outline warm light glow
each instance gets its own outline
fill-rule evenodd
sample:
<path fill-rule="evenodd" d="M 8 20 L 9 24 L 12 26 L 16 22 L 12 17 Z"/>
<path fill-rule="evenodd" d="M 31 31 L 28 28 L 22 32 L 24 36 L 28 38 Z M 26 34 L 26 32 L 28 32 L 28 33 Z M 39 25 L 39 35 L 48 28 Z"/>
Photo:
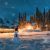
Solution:
<path fill-rule="evenodd" d="M 36 30 L 40 30 L 40 28 L 37 24 L 36 26 Z"/>
<path fill-rule="evenodd" d="M 14 35 L 15 29 L 11 29 L 5 28 L 0 28 L 0 38 L 14 38 Z"/>
<path fill-rule="evenodd" d="M 29 23 L 28 22 L 25 26 L 26 30 L 33 29 L 33 26 Z"/>
<path fill-rule="evenodd" d="M 26 40 L 33 39 L 44 39 L 42 38 L 47 36 L 46 35 L 50 32 L 46 31 L 41 31 L 41 25 L 37 24 L 37 23 L 34 25 L 33 25 L 30 23 L 22 24 L 22 22 L 18 29 L 18 37 L 21 39 L 28 39 Z M 46 24 L 46 26 L 47 26 L 47 25 Z"/>
<path fill-rule="evenodd" d="M 45 26 L 46 27 L 48 27 L 47 23 Z"/>
<path fill-rule="evenodd" d="M 0 28 L 0 33 L 11 33 L 15 32 L 15 29 L 11 29 L 5 28 Z"/>
<path fill-rule="evenodd" d="M 27 29 L 32 29 L 32 26 L 28 26 Z"/>
<path fill-rule="evenodd" d="M 30 23 L 22 24 L 22 22 L 18 29 L 19 33 L 21 33 L 26 30 L 40 30 L 39 26 L 36 24 L 37 25 L 33 25 Z"/>

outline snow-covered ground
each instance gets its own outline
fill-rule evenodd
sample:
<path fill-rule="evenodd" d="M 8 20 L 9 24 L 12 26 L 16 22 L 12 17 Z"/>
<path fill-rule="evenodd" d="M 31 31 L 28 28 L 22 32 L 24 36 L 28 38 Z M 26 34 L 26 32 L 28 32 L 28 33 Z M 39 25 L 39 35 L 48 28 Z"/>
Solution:
<path fill-rule="evenodd" d="M 50 39 L 50 31 L 44 31 L 40 32 L 29 32 L 17 33 L 19 35 L 17 37 L 21 39 Z M 15 32 L 11 33 L 0 33 L 0 38 L 12 38 L 13 40 L 15 33 Z"/>
<path fill-rule="evenodd" d="M 32 35 L 33 37 L 36 37 L 35 39 L 32 40 L 28 40 L 30 38 L 31 39 L 31 37 L 28 38 L 27 40 L 21 40 L 21 39 L 19 39 L 19 36 L 18 37 L 14 37 L 14 33 L 0 33 L 0 37 L 2 37 L 3 36 L 3 38 L 8 38 L 9 37 L 10 38 L 10 37 L 14 39 L 2 39 L 0 38 L 0 50 L 50 50 L 50 35 L 46 35 L 46 37 L 43 35 L 41 36 L 40 34 L 39 36 Z M 48 32 L 47 31 L 42 33 L 42 34 L 44 33 L 50 33 L 49 31 Z M 33 32 L 33 33 L 38 33 L 38 32 Z M 42 37 L 43 39 L 40 38 L 40 37 Z M 39 39 L 36 38 L 39 37 Z M 1 35 L 3 35 L 1 36 Z M 40 33 L 40 32 L 39 32 Z M 40 36 L 40 37 L 39 36 Z M 26 37 L 27 38 L 27 37 Z M 48 37 L 49 37 L 49 38 Z"/>
<path fill-rule="evenodd" d="M 49 38 L 50 40 L 50 31 L 43 31 L 41 32 L 26 32 L 18 33 L 19 38 L 22 39 L 42 39 L 47 38 L 45 39 Z"/>
<path fill-rule="evenodd" d="M 14 38 L 14 32 L 12 33 L 0 33 L 0 38 Z"/>

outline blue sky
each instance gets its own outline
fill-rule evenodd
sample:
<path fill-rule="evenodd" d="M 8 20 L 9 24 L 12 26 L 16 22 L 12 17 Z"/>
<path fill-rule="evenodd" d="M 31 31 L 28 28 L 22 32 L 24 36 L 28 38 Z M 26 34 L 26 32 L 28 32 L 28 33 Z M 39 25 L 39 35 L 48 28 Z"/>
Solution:
<path fill-rule="evenodd" d="M 29 20 L 30 16 L 30 15 L 34 15 L 36 10 L 36 7 L 38 7 L 40 11 L 44 12 L 43 11 L 45 7 L 46 12 L 49 8 L 50 10 L 50 0 L 0 0 L 0 18 L 2 18 L 5 26 L 6 25 L 7 25 L 11 27 L 13 24 L 16 25 L 17 25 L 18 19 L 17 21 L 18 17 L 20 11 L 21 14 L 26 12 L 27 14 L 27 20 Z M 7 19 L 8 21 L 11 23 L 7 23 Z M 14 22 L 15 20 L 15 24 Z M 1 24 L 1 23 L 0 22 L 0 24 Z"/>
<path fill-rule="evenodd" d="M 0 17 L 10 17 L 8 18 L 13 17 L 19 16 L 18 15 L 18 13 L 21 12 L 21 13 L 26 12 L 28 14 L 26 15 L 30 15 L 34 14 L 36 7 L 38 7 L 42 12 L 45 7 L 46 11 L 50 8 L 50 0 L 0 0 Z"/>

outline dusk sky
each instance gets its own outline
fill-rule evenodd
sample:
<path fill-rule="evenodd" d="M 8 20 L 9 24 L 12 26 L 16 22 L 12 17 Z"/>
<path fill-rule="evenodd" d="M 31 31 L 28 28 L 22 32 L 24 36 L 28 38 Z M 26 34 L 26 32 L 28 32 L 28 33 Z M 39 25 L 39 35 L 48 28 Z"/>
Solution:
<path fill-rule="evenodd" d="M 36 11 L 35 10 L 37 6 L 41 11 L 45 8 L 46 10 L 50 8 L 50 0 L 0 0 L 0 17 L 13 17 L 17 16 L 19 12 L 27 12 L 28 15 L 32 14 Z"/>

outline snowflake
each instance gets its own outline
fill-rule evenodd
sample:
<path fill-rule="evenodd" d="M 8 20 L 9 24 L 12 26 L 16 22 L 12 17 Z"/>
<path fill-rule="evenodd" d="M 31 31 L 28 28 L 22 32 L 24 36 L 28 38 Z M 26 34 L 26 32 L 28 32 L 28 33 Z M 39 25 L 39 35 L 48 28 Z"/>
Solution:
<path fill-rule="evenodd" d="M 12 16 L 15 16 L 15 13 L 12 13 Z"/>
<path fill-rule="evenodd" d="M 5 2 L 6 7 L 8 4 L 8 2 Z"/>
<path fill-rule="evenodd" d="M 14 6 L 10 7 L 14 9 L 15 7 Z"/>

